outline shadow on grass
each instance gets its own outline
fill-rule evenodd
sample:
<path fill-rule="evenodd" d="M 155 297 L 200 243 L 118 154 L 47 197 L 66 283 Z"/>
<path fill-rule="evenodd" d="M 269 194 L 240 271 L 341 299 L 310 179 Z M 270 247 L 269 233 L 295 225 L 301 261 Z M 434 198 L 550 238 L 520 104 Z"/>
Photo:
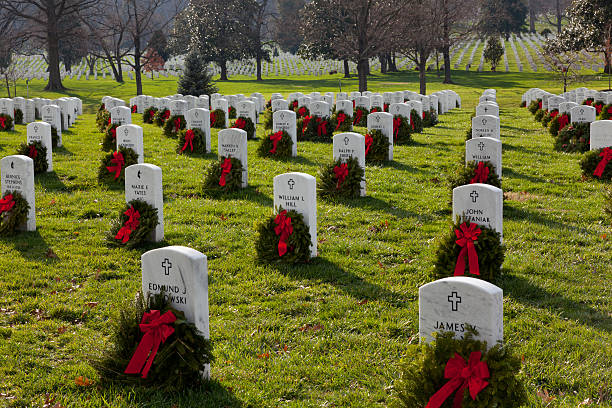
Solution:
<path fill-rule="evenodd" d="M 340 205 L 351 208 L 360 208 L 365 210 L 378 211 L 383 211 L 399 218 L 413 218 L 425 221 L 432 221 L 435 219 L 430 215 L 409 211 L 402 208 L 396 207 L 385 201 L 371 196 L 367 196 L 355 199 L 347 200 L 321 199 L 329 203 Z"/>
<path fill-rule="evenodd" d="M 516 172 L 511 168 L 509 167 L 504 167 L 503 170 L 503 177 L 506 178 L 512 178 L 524 180 L 527 180 L 534 183 L 545 183 L 547 182 L 544 178 L 524 174 Z"/>
<path fill-rule="evenodd" d="M 535 285 L 523 277 L 505 273 L 500 280 L 500 285 L 504 290 L 504 294 L 526 305 L 558 312 L 565 318 L 578 321 L 585 325 L 591 326 L 608 332 L 612 332 L 612 318 L 598 310 L 583 303 L 569 299 L 558 293 L 553 293 Z"/>
<path fill-rule="evenodd" d="M 54 191 L 69 191 L 69 189 L 59 177 L 55 171 L 51 172 L 48 172 L 36 175 L 35 180 L 35 185 L 43 187 L 45 190 Z"/>
<path fill-rule="evenodd" d="M 49 249 L 49 245 L 45 239 L 41 235 L 39 231 L 25 232 L 19 232 L 14 235 L 0 238 L 7 246 L 12 247 L 19 252 L 22 257 L 29 260 L 43 262 L 47 259 L 58 261 L 58 258 L 48 258 L 47 255 Z"/>
<path fill-rule="evenodd" d="M 247 200 L 265 206 L 273 207 L 273 199 L 267 195 L 260 192 L 258 186 L 259 185 L 249 185 L 249 186 L 238 191 L 227 193 L 211 190 L 213 191 L 206 190 L 202 191 L 200 198 L 211 199 L 222 201 Z M 198 195 L 192 195 L 189 197 L 195 197 Z"/>
<path fill-rule="evenodd" d="M 509 219 L 515 221 L 519 221 L 523 220 L 543 225 L 544 226 L 561 230 L 569 230 L 585 234 L 589 234 L 593 233 L 586 228 L 573 226 L 568 223 L 558 221 L 548 218 L 537 212 L 515 207 L 506 200 L 504 203 L 504 219 Z"/>
<path fill-rule="evenodd" d="M 542 156 L 549 156 L 551 155 L 551 151 L 541 150 L 534 150 L 528 149 L 523 146 L 520 146 L 508 144 L 504 144 L 502 148 L 502 153 L 505 151 L 517 151 L 522 153 L 527 154 Z M 551 139 L 551 146 L 553 141 Z M 504 167 L 504 173 L 506 169 Z"/>
<path fill-rule="evenodd" d="M 66 156 L 74 156 L 74 153 L 70 151 L 64 145 L 62 146 L 53 148 L 53 154 L 56 154 Z"/>
<path fill-rule="evenodd" d="M 315 166 L 320 164 L 316 163 L 307 158 L 303 156 L 300 156 L 298 151 L 298 157 L 282 157 L 268 156 L 264 157 L 256 156 L 260 159 L 265 160 L 269 160 L 280 163 L 285 164 L 300 164 L 302 165 Z"/>

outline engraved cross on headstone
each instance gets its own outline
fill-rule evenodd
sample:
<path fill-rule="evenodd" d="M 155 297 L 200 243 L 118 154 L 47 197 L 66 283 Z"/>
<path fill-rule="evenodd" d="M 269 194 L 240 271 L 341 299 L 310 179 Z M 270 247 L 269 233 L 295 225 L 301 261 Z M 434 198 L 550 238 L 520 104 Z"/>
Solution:
<path fill-rule="evenodd" d="M 461 303 L 461 297 L 458 296 L 457 292 L 453 291 L 447 298 L 449 303 L 451 303 L 452 312 L 453 311 L 458 311 L 458 304 Z"/>
<path fill-rule="evenodd" d="M 289 188 L 292 190 L 295 184 L 295 181 L 293 179 L 289 179 L 288 182 Z"/>
<path fill-rule="evenodd" d="M 347 144 L 348 146 L 349 140 L 348 136 L 347 138 L 346 136 L 343 140 L 346 146 Z"/>
<path fill-rule="evenodd" d="M 472 202 L 474 202 L 475 203 L 479 195 L 474 189 L 470 194 L 471 199 L 472 197 Z"/>
<path fill-rule="evenodd" d="M 164 270 L 164 274 L 169 276 L 170 270 L 172 268 L 172 264 L 169 260 L 168 258 L 164 258 L 164 259 L 161 265 Z"/>
<path fill-rule="evenodd" d="M 478 147 L 480 151 L 483 151 L 485 146 L 485 145 L 482 141 L 478 143 Z"/>

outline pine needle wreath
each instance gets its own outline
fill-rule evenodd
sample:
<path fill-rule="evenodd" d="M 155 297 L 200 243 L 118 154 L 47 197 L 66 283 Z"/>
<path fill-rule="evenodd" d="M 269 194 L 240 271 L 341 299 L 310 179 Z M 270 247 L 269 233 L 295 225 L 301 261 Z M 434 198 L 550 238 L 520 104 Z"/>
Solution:
<path fill-rule="evenodd" d="M 229 105 L 228 110 L 229 119 L 236 119 L 237 112 L 235 107 Z"/>
<path fill-rule="evenodd" d="M 135 300 L 128 300 L 121 306 L 118 315 L 112 322 L 113 332 L 110 339 L 110 347 L 99 356 L 92 357 L 89 362 L 99 372 L 101 383 L 122 383 L 146 387 L 166 392 L 179 392 L 189 388 L 201 386 L 205 381 L 202 375 L 206 365 L 214 361 L 211 342 L 202 335 L 193 323 L 186 320 L 184 313 L 173 308 L 164 292 L 149 296 L 147 300 L 141 291 Z M 139 326 L 144 314 L 152 310 L 159 310 L 161 315 L 169 311 L 178 319 L 172 324 L 174 331 L 159 348 L 147 377 L 143 379 L 140 374 L 124 374 L 125 370 L 143 336 Z"/>
<path fill-rule="evenodd" d="M 354 109 L 353 120 L 353 126 L 367 127 L 367 117 L 369 113 L 369 111 L 365 108 L 361 107 L 357 107 Z M 359 111 L 360 113 L 361 111 L 361 117 L 360 115 Z"/>
<path fill-rule="evenodd" d="M 143 124 L 144 123 L 149 124 L 153 124 L 154 122 L 155 116 L 158 110 L 155 106 L 151 106 L 147 108 L 146 108 L 142 115 Z"/>
<path fill-rule="evenodd" d="M 538 110 L 541 110 L 542 106 L 542 100 L 543 99 L 539 98 L 536 100 L 531 101 L 531 102 L 528 109 L 534 116 Z"/>
<path fill-rule="evenodd" d="M 411 116 L 411 122 L 412 132 L 415 133 L 421 133 L 423 130 L 423 120 L 416 110 L 412 109 L 410 114 Z"/>
<path fill-rule="evenodd" d="M 590 97 L 583 100 L 584 101 L 580 104 L 583 105 L 592 106 L 592 105 L 594 102 L 594 98 Z"/>
<path fill-rule="evenodd" d="M 120 145 L 118 151 L 122 156 L 124 160 L 120 170 L 119 177 L 115 178 L 116 171 L 109 171 L 107 167 L 115 167 L 117 164 L 112 162 L 115 156 L 115 152 L 111 152 L 105 155 L 102 159 L 98 171 L 98 182 L 102 184 L 113 185 L 119 185 L 124 186 L 125 178 L 125 168 L 131 165 L 138 163 L 138 155 L 133 149 L 121 146 Z"/>
<path fill-rule="evenodd" d="M 187 154 L 204 154 L 207 152 L 206 147 L 206 136 L 203 131 L 199 128 L 181 130 L 178 135 L 178 143 L 176 151 L 180 154 L 184 153 Z M 186 143 L 186 139 L 187 133 L 191 130 L 194 136 L 191 144 Z"/>
<path fill-rule="evenodd" d="M 535 121 L 540 122 L 542 122 L 542 118 L 544 117 L 545 113 L 545 111 L 541 109 L 539 110 L 538 110 L 534 116 Z"/>
<path fill-rule="evenodd" d="M 232 128 L 236 128 L 244 130 L 247 132 L 247 140 L 255 139 L 256 134 L 256 130 L 255 125 L 251 119 L 247 117 L 244 117 L 240 116 L 242 117 L 237 118 L 235 122 L 232 124 Z M 240 120 L 244 121 L 244 125 L 240 125 Z"/>
<path fill-rule="evenodd" d="M 288 110 L 291 110 L 297 113 L 298 107 L 298 100 L 289 100 L 288 103 Z"/>
<path fill-rule="evenodd" d="M 258 147 L 257 152 L 260 157 L 266 157 L 287 158 L 292 156 L 293 142 L 290 135 L 285 131 L 280 131 L 280 132 L 272 133 L 270 134 L 262 140 Z M 274 153 L 271 151 L 274 150 L 274 141 L 271 139 L 275 137 L 277 133 L 281 133 L 281 139 L 277 143 Z"/>
<path fill-rule="evenodd" d="M 37 174 L 43 173 L 47 171 L 49 165 L 47 159 L 47 148 L 41 144 L 38 140 L 28 144 L 22 144 L 18 147 L 17 154 L 27 156 L 33 159 L 34 165 L 34 173 Z"/>
<path fill-rule="evenodd" d="M 13 126 L 13 118 L 10 116 L 6 114 L 0 114 L 0 131 L 5 131 L 7 132 L 12 130 Z"/>
<path fill-rule="evenodd" d="M 600 155 L 604 150 L 603 148 L 595 150 L 592 150 L 585 153 L 580 162 L 580 166 L 582 170 L 583 175 L 587 178 L 592 178 L 592 179 L 609 181 L 612 180 L 612 161 L 608 162 L 604 169 L 603 174 L 599 177 L 593 174 L 595 170 L 598 166 L 602 159 Z"/>
<path fill-rule="evenodd" d="M 220 109 L 216 109 L 211 113 L 211 117 L 210 124 L 211 128 L 217 128 L 221 129 L 225 128 L 225 113 L 224 111 Z"/>
<path fill-rule="evenodd" d="M 99 131 L 100 132 L 104 133 L 110 123 L 110 112 L 106 110 L 99 110 L 96 116 L 96 124 Z"/>
<path fill-rule="evenodd" d="M 389 153 L 389 142 L 386 136 L 379 130 L 370 130 L 366 136 L 366 163 L 380 163 L 388 161 Z M 368 134 L 372 139 L 372 144 L 368 150 Z"/>
<path fill-rule="evenodd" d="M 454 174 L 449 177 L 449 182 L 452 196 L 452 190 L 457 187 L 469 184 L 471 184 L 472 179 L 474 179 L 476 175 L 476 171 L 478 167 L 478 162 L 474 161 L 470 161 L 465 165 L 458 166 Z M 482 163 L 489 169 L 487 180 L 483 184 L 488 184 L 496 187 L 501 188 L 501 181 L 495 172 L 495 168 L 492 162 L 486 161 Z"/>
<path fill-rule="evenodd" d="M 394 128 L 393 132 L 394 144 L 401 145 L 407 144 L 412 141 L 411 134 L 412 130 L 409 122 L 407 118 L 403 116 L 399 115 L 394 115 Z M 399 119 L 399 126 L 395 130 L 395 124 Z"/>
<path fill-rule="evenodd" d="M 18 108 L 14 110 L 14 123 L 16 124 L 23 125 L 23 113 L 21 109 Z"/>
<path fill-rule="evenodd" d="M 154 124 L 159 127 L 163 127 L 166 121 L 169 119 L 170 115 L 170 110 L 166 108 L 160 110 L 158 110 L 155 115 L 153 121 Z"/>
<path fill-rule="evenodd" d="M 186 126 L 186 121 L 184 115 L 173 115 L 163 124 L 163 132 L 166 137 L 175 138 L 181 130 L 184 130 Z"/>
<path fill-rule="evenodd" d="M 58 147 L 59 139 L 58 133 L 56 128 L 55 126 L 51 126 L 51 134 L 52 144 L 52 148 L 54 148 Z"/>
<path fill-rule="evenodd" d="M 589 150 L 590 142 L 590 123 L 574 123 L 560 130 L 555 140 L 554 149 L 558 151 L 569 152 L 585 152 Z"/>
<path fill-rule="evenodd" d="M 606 104 L 604 101 L 598 100 L 599 101 L 595 101 L 592 105 L 596 110 L 596 116 L 599 116 L 603 111 L 603 109 Z"/>
<path fill-rule="evenodd" d="M 438 118 L 436 113 L 432 110 L 425 110 L 423 113 L 423 126 L 426 127 L 431 127 L 435 126 L 438 122 Z"/>
<path fill-rule="evenodd" d="M 474 242 L 478 257 L 479 271 L 480 275 L 474 275 L 469 272 L 469 263 L 467 258 L 465 262 L 465 276 L 482 279 L 494 283 L 501 275 L 501 267 L 504 260 L 504 255 L 505 249 L 501 242 L 501 235 L 494 230 L 483 226 L 477 226 L 481 231 L 477 241 Z M 456 222 L 441 238 L 436 254 L 436 259 L 434 263 L 434 274 L 437 279 L 454 276 L 455 267 L 460 253 L 462 249 L 456 242 L 457 238 L 455 230 L 458 230 L 462 223 Z M 468 226 L 471 224 L 466 222 Z"/>
<path fill-rule="evenodd" d="M 15 234 L 20 227 L 27 223 L 28 214 L 30 207 L 27 201 L 20 192 L 14 191 L 7 191 L 2 197 L 2 199 L 6 199 L 10 194 L 14 203 L 13 207 L 10 210 L 1 212 L 0 215 L 0 236 L 9 236 Z"/>
<path fill-rule="evenodd" d="M 375 106 L 371 108 L 369 113 L 372 114 L 372 113 L 376 113 L 383 112 L 383 109 L 377 106 Z"/>
<path fill-rule="evenodd" d="M 559 111 L 557 110 L 559 109 L 555 109 L 551 111 L 545 111 L 545 113 L 542 119 L 542 126 L 546 128 L 547 128 L 554 117 L 558 116 Z"/>
<path fill-rule="evenodd" d="M 300 140 L 310 141 L 329 142 L 333 142 L 333 132 L 335 128 L 335 122 L 330 118 L 323 118 L 316 116 L 310 116 L 298 122 L 298 134 L 301 134 Z M 305 120 L 308 124 L 304 127 Z"/>
<path fill-rule="evenodd" d="M 352 127 L 353 117 L 341 111 L 335 113 L 332 118 L 333 121 L 336 125 L 333 132 L 348 132 L 352 131 Z M 340 123 L 340 115 L 344 115 L 344 121 Z"/>
<path fill-rule="evenodd" d="M 114 151 L 116 148 L 116 130 L 120 125 L 115 123 L 111 123 L 107 125 L 106 130 L 104 134 L 102 145 L 102 151 Z"/>
<path fill-rule="evenodd" d="M 561 124 L 561 120 L 564 120 L 568 125 L 569 123 L 569 115 L 568 115 L 564 113 L 563 114 L 559 114 L 557 115 L 550 121 L 549 126 L 549 132 L 553 137 L 557 137 L 558 134 L 561 129 L 560 128 Z M 567 126 L 566 124 L 564 127 Z"/>
<path fill-rule="evenodd" d="M 209 192 L 221 192 L 226 193 L 240 190 L 242 187 L 242 177 L 243 167 L 240 160 L 236 158 L 231 158 L 231 167 L 230 172 L 225 175 L 225 185 L 223 186 L 219 185 L 222 173 L 222 165 L 228 157 L 221 156 L 218 162 L 214 162 L 207 168 L 205 172 L 204 189 Z"/>
<path fill-rule="evenodd" d="M 140 200 L 132 200 L 122 209 L 117 219 L 112 222 L 110 230 L 106 237 L 109 246 L 114 247 L 119 247 L 132 248 L 137 247 L 148 241 L 151 234 L 159 223 L 158 213 L 157 209 L 144 201 Z M 139 221 L 137 228 L 130 233 L 129 240 L 125 243 L 121 240 L 116 238 L 120 230 L 129 219 L 129 215 L 124 214 L 132 207 L 140 214 Z"/>
<path fill-rule="evenodd" d="M 273 114 L 271 109 L 266 109 L 263 114 L 263 125 L 264 129 L 269 130 L 273 128 Z"/>
<path fill-rule="evenodd" d="M 300 118 L 304 118 L 308 116 L 310 116 L 310 111 L 308 107 L 304 106 L 297 108 L 296 109 L 297 117 Z"/>
<path fill-rule="evenodd" d="M 488 386 L 479 392 L 475 400 L 471 398 L 469 392 L 463 393 L 462 408 L 517 408 L 526 404 L 527 396 L 524 387 L 518 376 L 521 369 L 521 361 L 512 348 L 506 344 L 497 344 L 487 350 L 487 343 L 474 339 L 477 334 L 475 328 L 467 326 L 463 339 L 454 339 L 454 332 L 437 333 L 433 342 L 409 346 L 408 353 L 401 361 L 401 375 L 394 385 L 394 399 L 391 404 L 390 408 L 410 408 L 426 406 L 430 398 L 449 381 L 444 376 L 445 368 L 449 360 L 457 353 L 467 362 L 471 353 L 480 350 L 482 354 L 480 361 L 486 362 L 489 371 L 490 377 L 486 379 Z M 456 391 L 445 401 L 441 408 L 450 408 Z"/>
<path fill-rule="evenodd" d="M 277 224 L 275 223 L 276 215 L 272 216 L 261 224 L 258 228 L 258 237 L 255 246 L 258 262 L 266 264 L 283 263 L 294 264 L 307 262 L 310 258 L 310 253 L 311 237 L 308 226 L 305 224 L 303 215 L 293 210 L 289 210 L 285 215 L 291 219 L 291 225 L 294 231 L 288 236 L 287 243 L 287 252 L 282 256 L 279 255 L 278 246 L 280 238 L 275 231 Z M 280 206 L 276 214 L 280 214 L 283 210 Z"/>
<path fill-rule="evenodd" d="M 319 171 L 317 186 L 319 196 L 324 197 L 356 198 L 361 196 L 361 182 L 365 180 L 365 171 L 359 164 L 358 160 L 354 157 L 350 157 L 344 162 L 340 159 L 323 166 Z M 335 169 L 346 164 L 347 173 L 343 181 L 340 184 Z"/>
<path fill-rule="evenodd" d="M 612 104 L 606 104 L 608 105 L 604 105 L 600 114 L 600 120 L 610 120 L 612 117 Z"/>

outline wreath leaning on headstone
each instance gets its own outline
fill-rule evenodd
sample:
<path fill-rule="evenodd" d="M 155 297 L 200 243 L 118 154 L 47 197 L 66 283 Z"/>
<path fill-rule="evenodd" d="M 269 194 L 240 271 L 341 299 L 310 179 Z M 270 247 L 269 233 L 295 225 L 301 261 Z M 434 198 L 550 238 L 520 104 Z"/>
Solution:
<path fill-rule="evenodd" d="M 20 226 L 24 225 L 27 221 L 27 218 L 30 207 L 26 199 L 18 191 L 7 191 L 0 200 L 0 236 L 8 236 L 14 234 Z"/>
<path fill-rule="evenodd" d="M 496 407 L 513 408 L 523 406 L 527 399 L 525 389 L 518 376 L 521 369 L 521 361 L 509 345 L 500 343 L 489 348 L 486 342 L 476 340 L 477 332 L 473 327 L 468 326 L 462 339 L 454 339 L 455 332 L 437 333 L 433 343 L 424 343 L 408 347 L 408 354 L 402 359 L 400 379 L 394 383 L 394 399 L 391 404 L 391 408 L 406 408 L 423 407 L 430 403 L 429 407 L 452 407 L 454 398 L 457 394 L 463 408 L 483 408 Z M 485 378 L 480 378 L 487 384 L 477 381 L 471 382 L 469 387 L 460 387 L 464 380 L 461 375 L 465 373 L 460 367 L 470 367 L 469 374 L 489 373 Z M 452 392 L 444 393 L 447 398 L 437 393 L 444 387 L 448 388 L 453 379 L 457 385 Z M 470 395 L 471 390 L 476 394 L 474 400 Z M 483 369 L 483 362 L 486 366 L 486 370 Z"/>
<path fill-rule="evenodd" d="M 124 383 L 147 387 L 165 392 L 178 392 L 189 388 L 201 386 L 206 380 L 201 374 L 214 359 L 211 342 L 199 331 L 195 325 L 186 319 L 184 313 L 173 308 L 164 292 L 150 296 L 146 299 L 141 291 L 134 300 L 129 300 L 120 307 L 118 316 L 114 319 L 109 347 L 99 356 L 91 357 L 90 362 L 98 372 L 102 383 Z M 149 367 L 144 361 L 153 363 Z"/>
<path fill-rule="evenodd" d="M 425 110 L 423 113 L 423 126 L 426 127 L 430 127 L 435 126 L 438 122 L 438 117 L 434 110 Z"/>
<path fill-rule="evenodd" d="M 13 118 L 10 116 L 6 114 L 0 114 L 0 131 L 8 131 L 12 130 L 13 126 Z"/>
<path fill-rule="evenodd" d="M 210 124 L 211 128 L 218 128 L 222 129 L 225 128 L 225 113 L 224 111 L 220 109 L 216 109 L 210 113 Z"/>
<path fill-rule="evenodd" d="M 412 132 L 410 124 L 407 118 L 403 116 L 399 115 L 394 115 L 393 120 L 393 134 L 394 144 L 400 145 L 409 143 L 411 140 L 411 132 Z"/>
<path fill-rule="evenodd" d="M 596 116 L 598 116 L 602 113 L 603 109 L 603 107 L 607 104 L 603 101 L 599 100 L 595 101 L 590 105 L 596 109 Z"/>
<path fill-rule="evenodd" d="M 540 110 L 542 109 L 542 100 L 543 99 L 539 98 L 536 100 L 532 100 L 529 106 L 528 110 L 534 115 Z"/>
<path fill-rule="evenodd" d="M 458 166 L 454 174 L 449 177 L 449 182 L 452 196 L 452 190 L 457 187 L 468 184 L 479 183 L 488 184 L 496 187 L 501 188 L 501 180 L 496 174 L 494 165 L 490 161 L 479 162 L 471 161 L 466 164 Z"/>
<path fill-rule="evenodd" d="M 332 121 L 336 124 L 334 132 L 348 132 L 352 130 L 352 125 L 353 117 L 341 111 L 335 113 L 332 117 Z"/>
<path fill-rule="evenodd" d="M 298 134 L 300 135 L 300 140 L 308 141 L 333 142 L 333 132 L 336 126 L 331 118 L 323 118 L 316 116 L 307 116 L 299 121 L 298 122 L 298 131 L 301 130 Z"/>
<path fill-rule="evenodd" d="M 306 106 L 302 106 L 302 107 L 297 108 L 296 114 L 297 112 L 297 118 L 304 118 L 308 116 L 310 116 L 310 110 Z"/>
<path fill-rule="evenodd" d="M 586 152 L 580 162 L 580 164 L 584 177 L 608 181 L 612 180 L 612 147 L 608 147 Z"/>
<path fill-rule="evenodd" d="M 229 192 L 236 191 L 242 188 L 242 177 L 243 167 L 239 159 L 221 156 L 218 162 L 214 162 L 205 170 L 204 190 L 212 192 Z"/>
<path fill-rule="evenodd" d="M 411 109 L 411 125 L 413 133 L 421 133 L 423 130 L 423 120 L 415 109 Z"/>
<path fill-rule="evenodd" d="M 159 222 L 157 209 L 144 201 L 140 200 L 131 200 L 121 211 L 119 217 L 112 224 L 109 232 L 106 238 L 109 246 L 132 248 L 139 246 L 148 240 L 151 233 L 157 226 Z"/>
<path fill-rule="evenodd" d="M 40 141 L 35 141 L 28 144 L 22 144 L 18 147 L 17 154 L 31 157 L 34 163 L 34 173 L 37 174 L 43 173 L 47 171 L 49 164 L 47 160 L 47 149 Z"/>
<path fill-rule="evenodd" d="M 107 110 L 102 108 L 104 105 L 101 106 L 102 109 L 98 110 L 97 114 L 96 115 L 96 124 L 99 131 L 100 132 L 105 132 L 105 131 L 107 127 L 110 122 L 110 112 Z"/>
<path fill-rule="evenodd" d="M 489 282 L 494 282 L 501 276 L 501 266 L 503 262 L 505 249 L 501 242 L 501 235 L 494 230 L 474 223 L 457 221 L 452 227 L 441 239 L 436 255 L 436 259 L 434 263 L 434 274 L 437 279 L 454 276 L 466 276 L 483 279 Z"/>
<path fill-rule="evenodd" d="M 257 152 L 260 157 L 268 157 L 287 158 L 292 156 L 293 142 L 290 135 L 285 130 L 276 132 L 270 134 L 262 140 L 258 147 Z"/>
<path fill-rule="evenodd" d="M 17 108 L 18 109 L 14 109 L 14 123 L 17 124 L 24 124 L 23 121 L 23 114 L 22 110 Z"/>
<path fill-rule="evenodd" d="M 279 207 L 277 213 L 262 223 L 258 229 L 258 237 L 255 246 L 258 262 L 267 264 L 280 263 L 296 264 L 306 262 L 310 259 L 310 253 L 311 237 L 308 226 L 305 224 L 303 215 L 293 210 L 286 211 Z"/>
<path fill-rule="evenodd" d="M 102 158 L 98 173 L 98 179 L 99 183 L 111 185 L 115 185 L 119 184 L 123 186 L 125 179 L 125 168 L 131 165 L 138 163 L 138 155 L 133 149 L 121 146 L 120 146 L 118 150 L 107 154 Z"/>
<path fill-rule="evenodd" d="M 143 123 L 152 124 L 154 123 L 155 116 L 158 110 L 155 106 L 151 106 L 147 108 L 143 111 L 142 117 Z"/>
<path fill-rule="evenodd" d="M 231 128 L 236 128 L 244 130 L 247 132 L 247 140 L 255 139 L 256 134 L 256 130 L 255 125 L 251 119 L 247 117 L 243 117 L 241 116 L 236 119 Z"/>
<path fill-rule="evenodd" d="M 558 151 L 569 152 L 585 152 L 589 150 L 590 142 L 590 123 L 574 123 L 567 126 L 559 132 L 555 140 L 554 149 Z"/>
<path fill-rule="evenodd" d="M 350 157 L 344 162 L 340 159 L 323 166 L 319 171 L 317 187 L 318 192 L 321 197 L 330 197 L 353 198 L 360 197 L 361 191 L 361 183 L 364 179 L 365 175 L 365 171 L 359 164 L 358 159 L 354 157 Z"/>
<path fill-rule="evenodd" d="M 179 131 L 184 130 L 186 126 L 186 122 L 183 115 L 171 115 L 165 122 L 163 126 L 163 132 L 165 136 L 173 138 L 177 137 Z"/>
<path fill-rule="evenodd" d="M 165 123 L 170 117 L 171 113 L 169 109 L 165 108 L 158 110 L 155 114 L 154 118 L 153 123 L 159 127 L 163 127 Z"/>
<path fill-rule="evenodd" d="M 548 128 L 549 128 L 549 132 L 553 137 L 557 137 L 559 131 L 566 127 L 570 122 L 569 114 L 563 113 L 562 114 L 558 114 L 554 116 L 550 122 Z"/>
<path fill-rule="evenodd" d="M 102 151 L 112 151 L 116 149 L 116 135 L 119 124 L 115 123 L 109 123 L 106 128 L 103 138 L 102 145 Z"/>
<path fill-rule="evenodd" d="M 604 105 L 601 111 L 600 116 L 600 120 L 608 120 L 612 119 L 612 104 L 606 104 L 608 105 Z"/>
<path fill-rule="evenodd" d="M 386 136 L 379 130 L 370 130 L 365 136 L 365 154 L 366 162 L 371 163 L 380 163 L 388 160 L 389 154 L 389 142 Z"/>
<path fill-rule="evenodd" d="M 354 109 L 353 122 L 353 126 L 367 127 L 367 117 L 369 113 L 369 111 L 365 108 L 361 107 L 357 107 Z"/>
<path fill-rule="evenodd" d="M 206 137 L 203 131 L 199 128 L 194 128 L 192 129 L 181 130 L 178 135 L 177 153 L 181 154 L 185 153 L 186 154 L 194 153 L 199 154 L 205 154 L 207 150 L 206 149 Z"/>
<path fill-rule="evenodd" d="M 231 106 L 228 106 L 228 114 L 229 118 L 227 119 L 236 119 L 237 112 L 235 107 Z"/>

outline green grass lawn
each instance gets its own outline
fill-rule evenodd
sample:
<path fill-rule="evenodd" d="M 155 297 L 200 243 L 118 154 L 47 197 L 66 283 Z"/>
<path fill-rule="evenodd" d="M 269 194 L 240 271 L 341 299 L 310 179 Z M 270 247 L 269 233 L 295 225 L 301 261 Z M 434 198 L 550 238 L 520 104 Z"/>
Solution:
<path fill-rule="evenodd" d="M 504 290 L 504 340 L 516 347 L 524 362 L 521 375 L 530 396 L 529 407 L 557 407 L 612 406 L 612 247 L 610 221 L 603 212 L 602 183 L 581 180 L 578 155 L 553 152 L 551 136 L 519 105 L 521 93 L 534 85 L 557 93 L 561 89 L 546 73 L 454 72 L 455 85 L 445 85 L 432 73 L 427 91 L 454 88 L 463 98 L 463 107 L 440 117 L 440 124 L 415 135 L 412 145 L 395 147 L 395 161 L 387 165 L 366 167 L 368 197 L 341 202 L 318 200 L 319 257 L 306 266 L 266 267 L 253 263 L 257 225 L 272 213 L 272 178 L 289 170 L 313 174 L 332 157 L 332 144 L 300 143 L 296 160 L 278 161 L 256 157 L 257 141 L 249 141 L 249 189 L 224 198 L 208 198 L 202 192 L 203 170 L 217 156 L 185 157 L 175 154 L 177 140 L 165 138 L 159 128 L 145 124 L 145 161 L 163 168 L 166 240 L 161 245 L 186 245 L 205 253 L 209 261 L 210 331 L 215 353 L 211 386 L 174 395 L 133 388 L 100 386 L 87 358 L 103 351 L 110 332 L 110 322 L 122 301 L 132 298 L 140 286 L 140 254 L 156 245 L 139 250 L 110 249 L 103 238 L 124 204 L 123 190 L 99 186 L 96 177 L 102 153 L 93 113 L 103 94 L 128 99 L 136 91 L 133 81 L 119 86 L 110 80 L 66 81 L 69 95 L 81 96 L 88 110 L 63 137 L 65 146 L 54 152 L 54 172 L 36 177 L 37 232 L 0 239 L 0 406 L 29 407 L 163 407 L 385 407 L 392 397 L 400 359 L 418 339 L 418 287 L 431 281 L 436 244 L 451 224 L 447 178 L 460 162 L 471 114 L 483 89 L 496 87 L 501 111 L 503 145 L 504 235 L 507 250 L 500 287 Z M 221 93 L 282 92 L 338 91 L 338 76 L 268 79 L 261 83 L 242 77 L 218 85 Z M 368 83 L 372 91 L 419 90 L 416 72 L 373 76 Z M 18 126 L 15 133 L 0 133 L 1 155 L 11 155 L 25 138 L 25 126 Z M 176 80 L 145 80 L 144 92 L 159 97 L 176 92 Z M 42 92 L 43 82 L 33 81 L 29 96 L 60 96 Z M 356 79 L 342 80 L 342 91 L 356 90 Z M 92 386 L 79 386 L 74 381 L 79 375 L 93 380 Z M 585 85 L 599 90 L 608 84 L 595 78 Z M 216 148 L 217 130 L 213 131 L 213 152 Z M 134 123 L 142 125 L 140 115 L 133 115 Z"/>

